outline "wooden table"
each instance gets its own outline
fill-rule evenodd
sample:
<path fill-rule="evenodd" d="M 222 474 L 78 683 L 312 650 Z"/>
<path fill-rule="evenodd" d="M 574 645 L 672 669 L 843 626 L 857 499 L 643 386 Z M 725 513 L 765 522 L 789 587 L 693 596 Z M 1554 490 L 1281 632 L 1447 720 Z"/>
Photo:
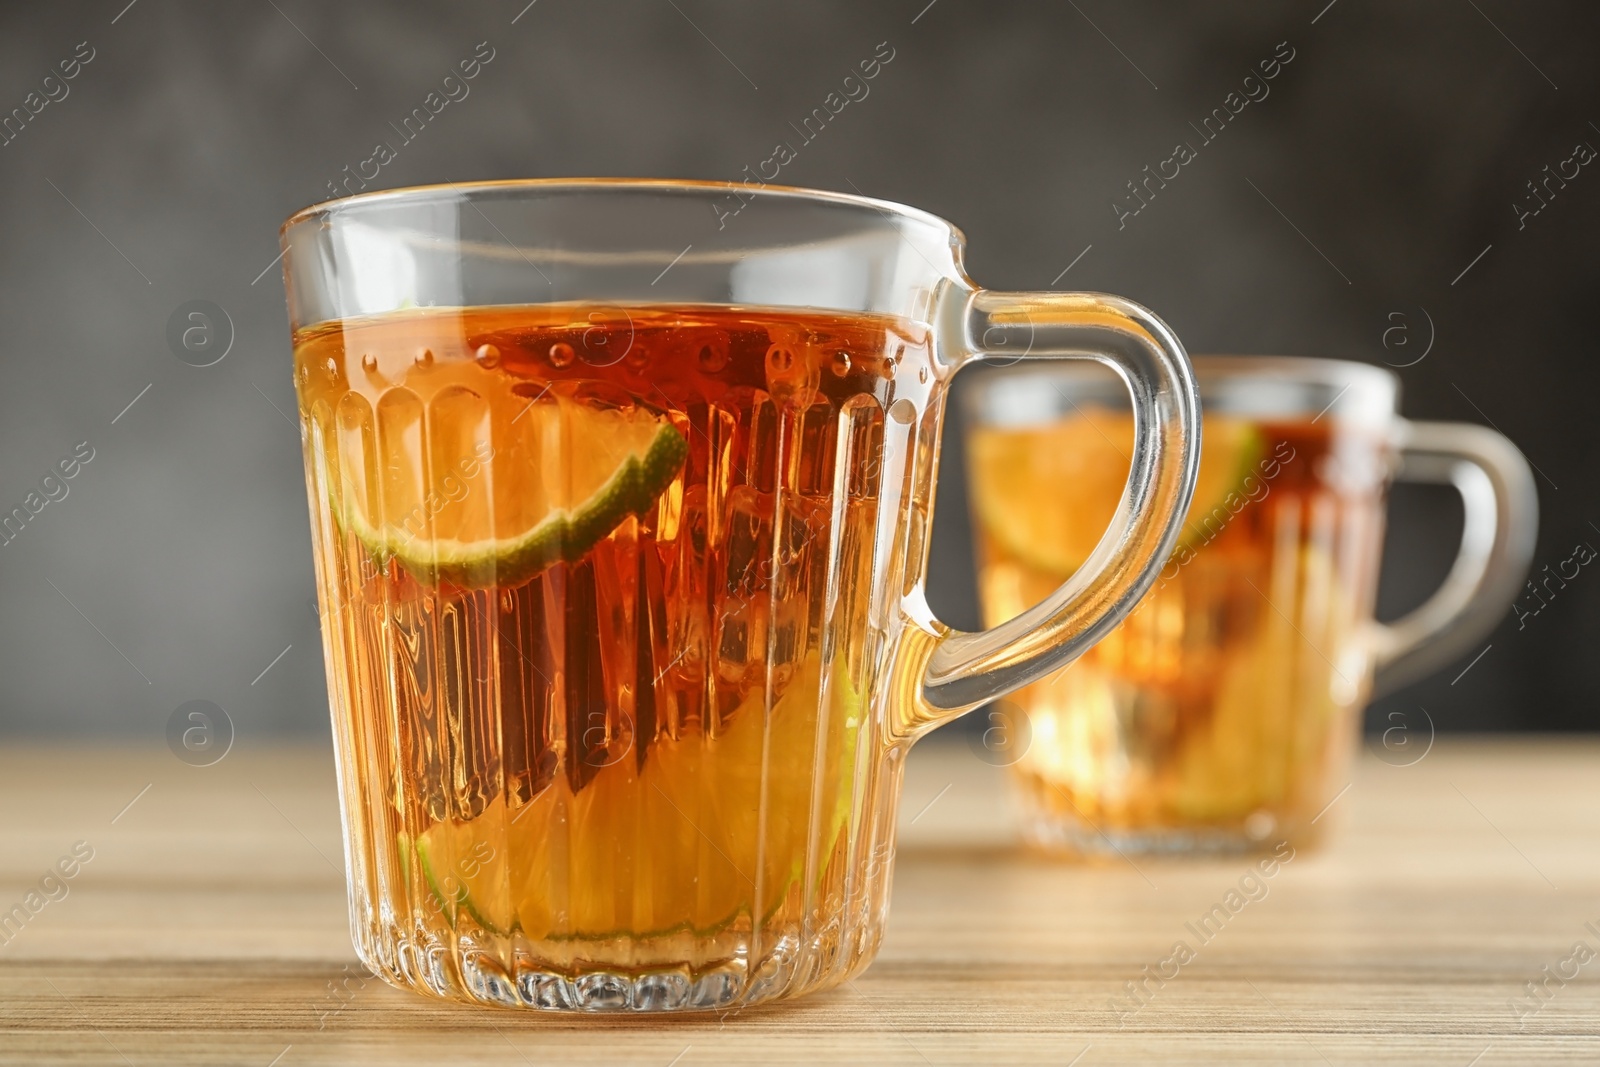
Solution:
<path fill-rule="evenodd" d="M 94 854 L 74 872 L 0 951 L 0 1063 L 209 1064 L 669 1064 L 846 1062 L 884 1064 L 1185 1062 L 1522 1064 L 1600 1062 L 1600 956 L 1600 853 L 1600 743 L 1587 740 L 1442 740 L 1417 764 L 1398 768 L 1366 752 L 1352 784 L 1326 817 L 1340 821 L 1326 851 L 1300 854 L 1264 881 L 1206 942 L 1190 928 L 1253 869 L 1245 860 L 1069 866 L 1017 851 L 1011 837 L 1003 775 L 957 743 L 932 739 L 911 760 L 890 931 L 879 962 L 853 985 L 793 1003 L 752 1009 L 729 1018 L 558 1018 L 441 1005 L 362 977 L 348 940 L 331 756 L 325 749 L 236 750 L 212 768 L 187 767 L 166 751 L 10 747 L 0 755 L 0 912 L 19 902 L 81 840 Z M 1134 1011 L 1124 984 L 1160 970 L 1179 939 L 1196 953 Z M 1548 1000 L 1527 997 L 1524 983 L 1564 972 L 1548 981 Z"/>

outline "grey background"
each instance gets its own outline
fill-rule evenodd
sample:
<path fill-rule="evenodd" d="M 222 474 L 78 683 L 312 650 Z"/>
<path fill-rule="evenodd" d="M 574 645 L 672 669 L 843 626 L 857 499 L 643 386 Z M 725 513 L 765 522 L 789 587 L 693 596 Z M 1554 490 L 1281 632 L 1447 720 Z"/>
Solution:
<path fill-rule="evenodd" d="M 0 112 L 17 106 L 83 40 L 96 56 L 0 157 L 0 511 L 19 505 L 57 461 L 87 440 L 96 456 L 0 556 L 0 732 L 106 735 L 157 742 L 177 705 L 202 698 L 227 709 L 242 741 L 328 729 L 281 279 L 274 264 L 277 224 L 358 159 L 484 40 L 496 58 L 379 178 L 381 186 L 523 176 L 597 175 L 738 178 L 884 40 L 896 50 L 864 100 L 851 106 L 783 173 L 786 181 L 907 201 L 956 221 L 970 237 L 970 272 L 989 287 L 1112 290 L 1157 308 L 1195 352 L 1301 353 L 1398 364 L 1416 358 L 1435 323 L 1430 355 L 1401 372 L 1408 415 L 1495 423 L 1540 467 L 1543 526 L 1536 567 L 1566 558 L 1580 539 L 1600 546 L 1595 471 L 1596 376 L 1588 315 L 1595 307 L 1600 176 L 1587 169 L 1520 232 L 1511 206 L 1526 181 L 1600 134 L 1596 6 L 1480 0 L 1392 5 L 1362 0 L 1279 3 L 976 3 L 972 0 L 763 4 L 694 0 L 446 4 L 114 1 L 5 6 L 0 17 Z M 1464 662 L 1374 708 L 1370 720 L 1424 706 L 1441 728 L 1595 728 L 1600 579 L 1585 572 L 1522 629 L 1508 620 L 1468 676 L 1452 685 Z M 1444 572 L 1460 526 L 1449 493 L 1398 494 L 1382 595 L 1387 614 L 1417 602 Z M 1146 164 L 1154 164 L 1283 40 L 1295 60 L 1148 208 L 1119 231 L 1109 203 Z M 945 460 L 930 598 L 951 623 L 975 624 L 960 450 L 952 433 Z M 200 298 L 225 307 L 237 334 L 227 358 L 207 369 L 184 365 L 167 349 L 166 324 L 176 306 Z"/>

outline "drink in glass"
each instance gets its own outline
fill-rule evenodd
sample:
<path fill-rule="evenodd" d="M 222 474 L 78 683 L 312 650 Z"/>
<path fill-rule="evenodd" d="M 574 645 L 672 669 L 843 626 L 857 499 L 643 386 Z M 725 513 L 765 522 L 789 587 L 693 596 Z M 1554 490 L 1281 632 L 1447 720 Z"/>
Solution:
<path fill-rule="evenodd" d="M 883 932 L 900 772 L 909 743 L 935 725 L 1077 653 L 1153 579 L 1193 474 L 1193 395 L 1181 349 L 1134 306 L 1052 295 L 1038 347 L 1112 348 L 1140 389 L 1149 452 L 1131 480 L 1144 502 L 1111 525 L 1117 566 L 1043 616 L 988 636 L 954 634 L 926 613 L 921 594 L 944 388 L 956 366 L 987 351 L 930 325 L 939 314 L 995 322 L 994 345 L 1028 325 L 1029 301 L 971 290 L 954 259 L 954 230 L 922 213 L 852 197 L 686 183 L 527 182 L 380 193 L 307 210 L 285 229 L 298 390 L 342 796 L 354 937 L 363 961 L 388 980 L 438 997 L 554 1011 L 719 1010 L 838 983 L 868 965 Z M 726 233 L 714 208 L 733 192 L 752 198 Z"/>
<path fill-rule="evenodd" d="M 297 339 L 296 364 L 323 558 L 323 602 L 337 605 L 332 667 L 347 698 L 353 770 L 368 791 L 366 915 L 413 915 L 427 940 L 470 939 L 487 956 L 512 954 L 519 938 L 546 946 L 541 967 L 574 968 L 628 940 L 630 956 L 680 955 L 689 974 L 730 967 L 755 933 L 781 946 L 809 936 L 837 957 L 844 928 L 806 931 L 808 914 L 840 912 L 852 873 L 845 823 L 867 779 L 857 757 L 875 650 L 867 623 L 886 418 L 875 394 L 895 375 L 932 380 L 927 328 L 887 318 L 679 306 L 618 313 L 579 304 L 514 308 L 425 310 L 310 328 Z M 726 992 L 715 980 L 700 992 L 714 1000 Z"/>
<path fill-rule="evenodd" d="M 1150 593 L 1120 625 L 1075 663 L 1013 696 L 1031 739 L 1014 764 L 1033 840 L 1076 852 L 1228 850 L 1309 838 L 1322 810 L 1345 785 L 1362 710 L 1377 670 L 1381 686 L 1416 676 L 1466 650 L 1497 620 L 1525 568 L 1535 522 L 1527 467 L 1508 442 L 1484 428 L 1404 423 L 1394 417 L 1395 380 L 1379 369 L 1328 361 L 1201 358 L 1195 361 L 1205 407 L 1203 451 L 1195 493 L 1179 542 Z M 1115 507 L 1133 444 L 1133 421 L 1103 380 L 1082 370 L 1019 370 L 988 375 L 976 397 L 967 442 L 979 548 L 980 593 L 987 622 L 999 622 L 1027 609 L 1083 565 Z M 1464 489 L 1469 523 L 1459 571 L 1429 608 L 1389 628 L 1372 622 L 1387 486 L 1397 467 L 1403 476 L 1454 481 Z"/>

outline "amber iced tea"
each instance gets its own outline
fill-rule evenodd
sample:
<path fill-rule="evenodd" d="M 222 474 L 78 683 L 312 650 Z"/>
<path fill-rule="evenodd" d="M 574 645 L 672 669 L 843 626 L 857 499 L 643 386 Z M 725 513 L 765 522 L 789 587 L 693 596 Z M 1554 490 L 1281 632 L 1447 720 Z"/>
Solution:
<path fill-rule="evenodd" d="M 885 418 L 896 401 L 923 409 L 935 382 L 924 327 L 891 318 L 711 307 L 532 306 L 410 311 L 322 325 L 296 335 L 296 364 L 336 728 L 354 773 L 344 772 L 356 938 L 368 965 L 443 996 L 561 1008 L 704 1008 L 831 981 L 868 960 L 880 931 L 881 883 L 866 870 L 886 851 L 893 782 L 879 772 L 863 705 L 889 651 L 871 596 L 876 573 L 904 582 L 907 517 L 926 507 L 923 492 L 881 476 L 885 461 L 906 463 L 905 427 Z"/>
<path fill-rule="evenodd" d="M 1370 621 L 1389 459 L 1377 433 L 1308 418 L 1271 421 L 1207 414 L 1199 480 L 1182 539 L 1154 589 L 1127 619 L 1075 664 L 1013 696 L 1031 727 L 1031 741 L 1017 764 L 1034 838 L 1074 850 L 1232 848 L 1304 833 L 1341 783 L 1330 781 L 1346 761 L 1370 678 L 1363 627 Z M 1077 414 L 1042 426 L 975 428 L 968 442 L 979 536 L 981 600 L 989 623 L 1011 617 L 1045 596 L 1087 557 L 1121 493 L 1133 437 L 1129 417 L 1085 405 Z"/>
<path fill-rule="evenodd" d="M 392 984 L 458 1000 L 542 1010 L 662 1011 L 741 1007 L 840 983 L 868 965 L 884 931 L 900 779 L 907 749 L 931 730 L 1068 662 L 1125 614 L 1154 577 L 1176 534 L 1198 454 L 1198 394 L 1182 345 L 1150 310 L 1108 294 L 995 292 L 972 286 L 957 229 L 925 211 L 863 197 L 767 185 L 620 179 L 476 182 L 367 193 L 299 211 L 281 231 L 320 587 L 354 940 L 362 959 Z M 977 634 L 940 625 L 923 594 L 945 389 L 964 365 L 1018 354 L 1097 359 L 1118 369 L 1141 423 L 1129 508 L 1118 512 L 1095 564 L 1032 616 Z M 735 223 L 717 224 L 731 194 L 744 205 Z"/>

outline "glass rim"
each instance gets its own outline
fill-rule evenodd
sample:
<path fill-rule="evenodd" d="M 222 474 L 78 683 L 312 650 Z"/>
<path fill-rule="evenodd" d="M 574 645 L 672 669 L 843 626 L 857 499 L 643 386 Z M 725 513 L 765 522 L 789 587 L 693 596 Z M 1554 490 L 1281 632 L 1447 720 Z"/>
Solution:
<path fill-rule="evenodd" d="M 1203 353 L 1190 356 L 1198 382 L 1203 377 L 1221 380 L 1255 376 L 1266 370 L 1290 373 L 1283 375 L 1299 381 L 1314 381 L 1321 384 L 1356 385 L 1364 378 L 1371 384 L 1398 385 L 1399 378 L 1391 370 L 1365 362 L 1333 358 L 1289 355 L 1246 355 L 1226 353 Z"/>
<path fill-rule="evenodd" d="M 1400 378 L 1387 368 L 1364 362 L 1320 357 L 1271 355 L 1201 354 L 1189 357 L 1204 410 L 1265 417 L 1333 414 L 1336 419 L 1369 422 L 1395 418 L 1398 411 Z M 1057 407 L 1075 408 L 1074 399 L 1058 387 L 1077 385 L 1080 400 L 1126 406 L 1128 399 L 1124 385 L 1106 368 L 1086 360 L 1030 360 L 1025 364 L 990 369 L 975 375 L 963 407 L 971 422 L 979 424 L 1038 423 L 1064 414 Z M 1054 388 L 1027 388 L 1034 383 L 1046 383 Z"/>
<path fill-rule="evenodd" d="M 883 215 L 913 219 L 946 231 L 953 245 L 966 246 L 966 236 L 958 226 L 931 212 L 894 201 L 852 193 L 770 183 L 753 186 L 743 182 L 688 179 L 601 177 L 561 177 L 484 180 L 422 184 L 368 191 L 310 204 L 292 213 L 279 227 L 280 238 L 293 228 L 308 222 L 327 220 L 348 211 L 421 202 L 471 199 L 474 194 L 513 193 L 519 191 L 559 193 L 612 190 L 692 195 L 709 193 L 751 195 L 869 209 Z"/>
<path fill-rule="evenodd" d="M 1260 376 L 1265 372 L 1296 380 L 1341 386 L 1358 384 L 1363 377 L 1371 384 L 1398 382 L 1398 376 L 1384 367 L 1355 360 L 1291 355 L 1253 355 L 1226 353 L 1190 353 L 1189 357 L 1196 379 L 1226 380 Z M 1097 370 L 1082 360 L 1052 360 L 1034 359 L 1025 364 L 994 368 L 988 376 L 1036 374 L 1054 377 L 1097 376 Z"/>

